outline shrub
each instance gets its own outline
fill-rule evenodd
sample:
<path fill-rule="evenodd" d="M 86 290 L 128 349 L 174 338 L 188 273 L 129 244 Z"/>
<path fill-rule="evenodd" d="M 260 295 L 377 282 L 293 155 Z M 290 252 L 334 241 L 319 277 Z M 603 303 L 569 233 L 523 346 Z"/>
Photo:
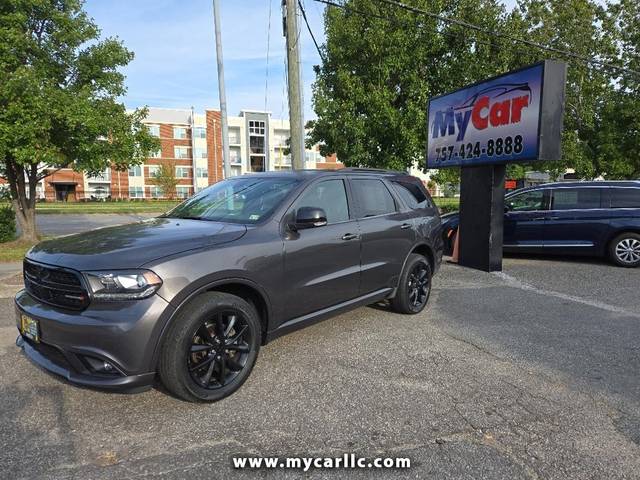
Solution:
<path fill-rule="evenodd" d="M 15 214 L 13 210 L 10 206 L 4 206 L 0 208 L 0 243 L 11 241 L 15 239 L 16 229 Z"/>

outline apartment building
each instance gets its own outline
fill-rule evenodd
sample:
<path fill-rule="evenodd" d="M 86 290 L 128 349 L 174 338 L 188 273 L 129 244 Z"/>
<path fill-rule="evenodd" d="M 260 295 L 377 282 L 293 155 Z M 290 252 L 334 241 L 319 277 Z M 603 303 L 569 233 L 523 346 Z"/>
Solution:
<path fill-rule="evenodd" d="M 109 168 L 97 175 L 89 175 L 69 169 L 56 170 L 37 185 L 37 196 L 48 201 L 74 201 L 112 199 L 157 199 L 166 197 L 154 180 L 154 175 L 163 164 L 172 168 L 178 181 L 176 192 L 177 198 L 186 198 L 198 191 L 224 178 L 222 144 L 221 112 L 213 109 L 198 113 L 190 109 L 149 108 L 149 113 L 145 121 L 150 133 L 159 139 L 161 147 L 141 164 L 123 172 Z M 232 176 L 255 172 L 291 169 L 291 157 L 285 153 L 289 136 L 289 121 L 272 118 L 269 112 L 242 110 L 238 116 L 228 117 L 231 172 Z M 321 156 L 317 146 L 306 151 L 305 168 L 343 168 L 335 155 L 326 158 Z"/>

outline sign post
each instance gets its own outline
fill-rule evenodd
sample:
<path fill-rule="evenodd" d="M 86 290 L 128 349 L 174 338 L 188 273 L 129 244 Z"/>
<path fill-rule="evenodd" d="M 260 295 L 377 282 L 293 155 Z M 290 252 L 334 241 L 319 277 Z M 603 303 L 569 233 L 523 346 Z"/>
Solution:
<path fill-rule="evenodd" d="M 461 167 L 461 192 L 459 234 L 459 261 L 461 265 L 486 271 L 500 271 L 502 267 L 502 249 L 505 171 L 507 163 L 557 160 L 561 159 L 561 139 L 566 78 L 566 63 L 548 60 L 543 62 L 474 84 L 444 95 L 430 99 L 428 109 L 427 156 L 427 169 Z"/>

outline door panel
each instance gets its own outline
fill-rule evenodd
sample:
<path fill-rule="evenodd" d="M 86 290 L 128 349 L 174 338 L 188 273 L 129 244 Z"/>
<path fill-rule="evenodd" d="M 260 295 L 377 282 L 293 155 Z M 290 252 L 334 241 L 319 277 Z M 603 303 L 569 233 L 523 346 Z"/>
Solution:
<path fill-rule="evenodd" d="M 558 188 L 552 190 L 551 207 L 545 226 L 544 241 L 545 249 L 557 249 L 584 250 L 588 252 L 600 246 L 606 239 L 609 228 L 610 216 L 608 210 L 603 206 L 604 197 L 601 188 Z"/>
<path fill-rule="evenodd" d="M 532 190 L 508 197 L 505 201 L 505 204 L 508 209 L 505 214 L 504 219 L 504 230 L 503 243 L 505 248 L 543 248 L 544 225 L 546 219 L 548 200 L 548 192 L 542 190 Z"/>
<path fill-rule="evenodd" d="M 360 273 L 360 242 L 357 221 L 343 223 L 302 230 L 296 233 L 291 232 L 285 242 L 284 276 L 286 284 L 281 287 L 287 290 L 288 301 L 286 306 L 287 320 L 354 298 L 358 295 L 358 289 Z M 349 240 L 342 239 L 349 234 L 356 236 Z"/>
<path fill-rule="evenodd" d="M 351 177 L 350 182 L 357 213 L 361 235 L 361 264 L 360 295 L 384 288 L 396 286 L 406 257 L 416 241 L 415 227 L 413 219 L 414 212 L 398 212 L 398 206 L 393 196 L 384 182 L 376 178 L 356 178 Z"/>
<path fill-rule="evenodd" d="M 297 208 L 308 207 L 322 208 L 326 212 L 328 225 L 295 231 L 287 229 L 284 242 L 284 274 L 287 303 L 287 320 L 331 306 L 358 296 L 358 290 L 360 275 L 360 235 L 357 222 L 350 212 L 349 201 L 345 181 L 333 178 L 312 183 L 298 198 L 286 218 L 288 222 L 293 222 Z"/>

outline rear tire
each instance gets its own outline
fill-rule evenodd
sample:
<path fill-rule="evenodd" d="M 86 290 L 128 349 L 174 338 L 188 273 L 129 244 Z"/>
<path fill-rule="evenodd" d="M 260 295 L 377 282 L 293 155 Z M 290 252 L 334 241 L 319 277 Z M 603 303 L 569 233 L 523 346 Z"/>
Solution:
<path fill-rule="evenodd" d="M 631 232 L 627 232 L 619 235 L 610 242 L 609 249 L 609 257 L 613 263 L 619 266 L 631 268 L 640 266 L 640 234 Z"/>
<path fill-rule="evenodd" d="M 430 265 L 428 261 L 424 256 L 417 254 L 410 254 L 400 277 L 395 297 L 391 301 L 391 307 L 395 312 L 405 314 L 416 314 L 421 312 L 427 305 L 431 290 L 431 281 L 432 273 Z"/>
<path fill-rule="evenodd" d="M 197 296 L 179 314 L 170 327 L 164 339 L 159 361 L 159 375 L 163 384 L 171 393 L 184 400 L 192 402 L 215 402 L 235 392 L 249 376 L 257 358 L 261 337 L 261 327 L 258 315 L 254 307 L 242 298 L 222 292 L 209 292 Z"/>

